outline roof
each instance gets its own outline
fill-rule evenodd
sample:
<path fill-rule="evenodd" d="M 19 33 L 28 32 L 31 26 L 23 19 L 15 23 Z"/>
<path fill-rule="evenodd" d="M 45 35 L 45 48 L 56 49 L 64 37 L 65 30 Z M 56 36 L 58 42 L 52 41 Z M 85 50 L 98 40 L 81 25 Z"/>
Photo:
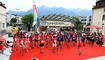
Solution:
<path fill-rule="evenodd" d="M 4 5 L 1 1 L 0 3 L 0 7 L 1 6 L 6 9 L 5 3 Z"/>
<path fill-rule="evenodd" d="M 97 1 L 95 7 L 94 5 L 93 9 L 104 8 L 105 6 L 105 0 L 101 0 Z"/>
<path fill-rule="evenodd" d="M 39 19 L 41 20 L 45 20 L 50 21 L 62 21 L 67 22 L 74 21 L 72 18 L 72 17 L 66 15 L 60 14 L 48 14 L 50 15 L 43 16 Z"/>

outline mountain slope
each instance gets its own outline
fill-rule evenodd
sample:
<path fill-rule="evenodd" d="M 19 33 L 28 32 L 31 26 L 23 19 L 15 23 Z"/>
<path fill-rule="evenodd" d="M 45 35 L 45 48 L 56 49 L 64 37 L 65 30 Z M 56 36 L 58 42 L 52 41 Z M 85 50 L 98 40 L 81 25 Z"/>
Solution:
<path fill-rule="evenodd" d="M 79 9 L 72 8 L 68 9 L 61 7 L 51 7 L 43 6 L 39 6 L 41 7 L 37 7 L 37 13 L 39 17 L 44 15 L 53 14 L 63 14 L 71 16 L 82 15 L 89 15 L 87 16 L 91 15 L 92 11 L 90 10 L 85 9 L 81 9 L 77 8 Z M 22 16 L 29 13 L 33 13 L 33 9 L 29 9 L 31 10 L 25 11 L 27 12 L 23 11 L 18 12 L 14 11 L 9 10 L 11 11 L 8 11 L 9 14 L 15 14 L 22 15 Z"/>

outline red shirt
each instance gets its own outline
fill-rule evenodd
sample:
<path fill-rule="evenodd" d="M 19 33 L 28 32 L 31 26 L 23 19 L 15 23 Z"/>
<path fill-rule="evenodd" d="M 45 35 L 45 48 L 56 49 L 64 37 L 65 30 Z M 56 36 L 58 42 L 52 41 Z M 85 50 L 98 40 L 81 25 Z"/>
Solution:
<path fill-rule="evenodd" d="M 16 35 L 13 39 L 14 42 L 17 42 L 18 38 Z"/>
<path fill-rule="evenodd" d="M 30 37 L 29 36 L 25 39 L 28 41 L 30 41 Z"/>
<path fill-rule="evenodd" d="M 47 35 L 47 39 L 50 39 L 50 37 L 51 36 Z"/>
<path fill-rule="evenodd" d="M 44 36 L 47 40 L 47 34 L 44 34 Z"/>
<path fill-rule="evenodd" d="M 0 44 L 0 50 L 2 50 L 4 46 L 3 44 Z"/>
<path fill-rule="evenodd" d="M 45 43 L 45 39 L 41 38 L 43 39 L 40 39 L 40 44 L 44 44 Z"/>
<path fill-rule="evenodd" d="M 52 40 L 55 45 L 57 42 L 57 38 L 53 38 Z"/>
<path fill-rule="evenodd" d="M 79 47 L 81 44 L 81 40 L 79 39 L 77 39 L 78 45 Z"/>
<path fill-rule="evenodd" d="M 40 40 L 40 36 L 37 36 L 36 39 L 39 40 Z"/>
<path fill-rule="evenodd" d="M 49 38 L 52 39 L 52 35 L 49 35 Z"/>
<path fill-rule="evenodd" d="M 20 40 L 19 38 L 19 45 L 25 45 L 25 38 L 21 38 Z"/>
<path fill-rule="evenodd" d="M 32 37 L 32 41 L 36 40 L 35 39 L 35 35 L 33 36 Z"/>

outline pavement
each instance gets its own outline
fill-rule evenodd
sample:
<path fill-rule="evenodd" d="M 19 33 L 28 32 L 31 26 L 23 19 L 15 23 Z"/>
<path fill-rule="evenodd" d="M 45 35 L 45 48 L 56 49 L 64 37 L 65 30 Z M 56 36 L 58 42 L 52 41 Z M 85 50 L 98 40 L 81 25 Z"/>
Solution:
<path fill-rule="evenodd" d="M 88 59 L 85 60 L 105 60 L 105 56 L 101 56 L 99 57 Z"/>

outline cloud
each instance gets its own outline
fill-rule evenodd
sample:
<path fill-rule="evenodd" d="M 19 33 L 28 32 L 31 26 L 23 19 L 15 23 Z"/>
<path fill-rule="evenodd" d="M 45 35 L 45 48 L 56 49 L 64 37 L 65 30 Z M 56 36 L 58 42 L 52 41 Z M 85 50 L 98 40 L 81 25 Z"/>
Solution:
<path fill-rule="evenodd" d="M 74 8 L 87 9 L 91 10 L 93 6 L 94 4 L 95 6 L 95 1 L 97 0 L 35 0 L 37 7 L 44 5 L 50 7 L 54 7 L 54 6 L 58 7 L 62 7 L 70 9 L 68 8 Z M 33 0 L 1 0 L 2 2 L 6 4 L 7 8 L 7 10 L 17 10 L 15 9 L 25 10 L 25 11 L 31 8 L 32 8 L 33 2 Z"/>

